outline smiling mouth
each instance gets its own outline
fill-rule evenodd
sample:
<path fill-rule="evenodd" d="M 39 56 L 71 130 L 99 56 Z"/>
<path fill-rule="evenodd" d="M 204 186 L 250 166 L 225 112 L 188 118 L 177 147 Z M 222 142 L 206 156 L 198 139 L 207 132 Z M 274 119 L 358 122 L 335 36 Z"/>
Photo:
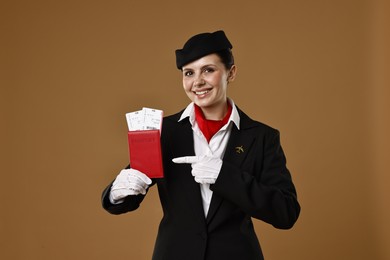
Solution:
<path fill-rule="evenodd" d="M 210 90 L 204 90 L 202 91 L 196 91 L 192 92 L 195 93 L 197 95 L 202 95 L 206 94 L 210 92 Z"/>

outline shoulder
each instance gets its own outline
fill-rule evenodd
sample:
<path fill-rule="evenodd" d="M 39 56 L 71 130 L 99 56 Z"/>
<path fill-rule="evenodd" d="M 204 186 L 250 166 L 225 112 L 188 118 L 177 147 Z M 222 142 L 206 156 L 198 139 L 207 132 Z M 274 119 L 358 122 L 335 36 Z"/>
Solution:
<path fill-rule="evenodd" d="M 173 121 L 178 122 L 178 120 L 179 120 L 181 116 L 184 111 L 184 109 L 174 114 L 168 115 L 169 116 L 164 116 L 164 119 L 162 120 L 169 121 Z"/>
<path fill-rule="evenodd" d="M 189 121 L 189 118 L 185 118 L 181 120 L 180 119 L 182 114 L 184 110 L 181 110 L 180 112 L 170 115 L 164 117 L 162 123 L 162 132 L 163 136 L 170 135 L 180 134 L 181 131 L 191 129 L 191 125 Z"/>
<path fill-rule="evenodd" d="M 237 107 L 238 112 L 240 116 L 240 129 L 244 131 L 247 130 L 251 129 L 257 132 L 272 134 L 274 134 L 278 135 L 279 131 L 271 126 L 259 121 L 253 119 L 247 115 L 247 114 Z"/>
<path fill-rule="evenodd" d="M 178 124 L 181 116 L 184 111 L 184 109 L 180 111 L 180 112 L 166 116 L 163 119 L 163 127 L 165 127 L 174 125 Z M 181 121 L 189 122 L 188 121 L 188 119 L 185 119 Z"/>

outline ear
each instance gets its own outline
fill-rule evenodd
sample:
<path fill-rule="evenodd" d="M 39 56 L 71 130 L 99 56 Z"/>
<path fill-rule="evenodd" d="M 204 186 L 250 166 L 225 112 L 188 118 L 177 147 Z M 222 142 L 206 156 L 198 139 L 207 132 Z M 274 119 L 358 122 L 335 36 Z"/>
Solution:
<path fill-rule="evenodd" d="M 234 81 L 235 77 L 236 77 L 237 69 L 236 65 L 232 65 L 232 67 L 230 69 L 228 76 L 228 82 L 230 82 Z"/>

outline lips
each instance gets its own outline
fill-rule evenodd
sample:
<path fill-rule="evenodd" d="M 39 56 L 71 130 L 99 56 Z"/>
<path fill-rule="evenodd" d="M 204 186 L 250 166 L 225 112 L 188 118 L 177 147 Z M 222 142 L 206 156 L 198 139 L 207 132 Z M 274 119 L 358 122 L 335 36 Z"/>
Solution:
<path fill-rule="evenodd" d="M 205 94 L 209 92 L 209 90 L 204 90 L 206 91 L 198 91 L 194 93 L 197 95 L 201 95 Z"/>
<path fill-rule="evenodd" d="M 204 90 L 198 91 L 193 91 L 194 94 L 199 96 L 200 95 L 204 95 L 210 92 L 211 90 L 212 89 L 208 89 Z"/>

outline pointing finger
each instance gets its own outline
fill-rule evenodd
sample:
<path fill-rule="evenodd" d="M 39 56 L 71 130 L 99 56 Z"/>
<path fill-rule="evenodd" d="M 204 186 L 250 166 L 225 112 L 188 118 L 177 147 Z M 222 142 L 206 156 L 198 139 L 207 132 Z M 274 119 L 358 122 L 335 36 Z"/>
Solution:
<path fill-rule="evenodd" d="M 197 156 L 186 156 L 182 157 L 178 157 L 171 160 L 175 163 L 190 163 L 190 164 L 194 163 L 199 162 L 199 157 Z"/>

